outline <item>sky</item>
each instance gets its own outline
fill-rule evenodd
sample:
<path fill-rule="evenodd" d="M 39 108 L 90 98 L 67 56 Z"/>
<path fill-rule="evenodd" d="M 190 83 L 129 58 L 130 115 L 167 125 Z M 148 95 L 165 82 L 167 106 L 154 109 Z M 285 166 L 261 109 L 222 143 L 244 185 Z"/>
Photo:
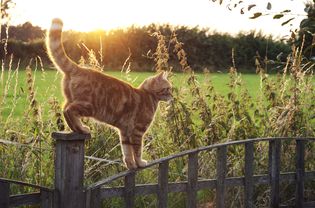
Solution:
<path fill-rule="evenodd" d="M 256 30 L 261 31 L 265 34 L 271 34 L 276 37 L 281 37 L 290 34 L 290 29 L 298 28 L 300 21 L 305 18 L 304 5 L 305 0 L 244 0 L 244 5 L 254 4 L 258 5 L 248 12 L 245 8 L 245 15 L 240 15 L 240 6 L 232 11 L 227 10 L 227 5 L 219 5 L 219 3 L 211 0 L 13 0 L 16 4 L 11 13 L 12 15 L 11 24 L 16 25 L 29 21 L 34 25 L 47 29 L 49 26 L 52 18 L 57 17 L 61 18 L 64 22 L 65 29 L 70 29 L 84 31 L 88 31 L 98 29 L 106 29 L 121 28 L 133 25 L 147 25 L 151 23 L 168 23 L 174 25 L 198 26 L 202 28 L 208 28 L 220 32 L 226 32 L 236 34 L 241 31 L 246 32 L 252 30 Z M 291 25 L 281 26 L 281 23 L 291 16 L 285 17 L 279 20 L 273 20 L 273 15 L 285 9 L 290 9 L 296 18 Z M 254 12 L 266 11 L 272 14 L 253 20 L 249 18 Z M 270 11 L 266 9 L 267 5 L 269 1 L 273 4 Z M 225 4 L 230 0 L 224 0 Z"/>

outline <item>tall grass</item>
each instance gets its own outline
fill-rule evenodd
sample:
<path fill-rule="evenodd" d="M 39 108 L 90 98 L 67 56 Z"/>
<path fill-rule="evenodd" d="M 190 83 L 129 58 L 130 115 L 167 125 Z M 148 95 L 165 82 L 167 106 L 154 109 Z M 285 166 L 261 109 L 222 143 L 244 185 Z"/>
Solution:
<path fill-rule="evenodd" d="M 292 47 L 292 51 L 284 64 L 282 73 L 272 77 L 267 74 L 268 65 L 266 60 L 257 56 L 256 65 L 258 75 L 261 79 L 256 85 L 258 94 L 253 98 L 235 64 L 237 58 L 232 50 L 231 65 L 229 74 L 228 91 L 225 96 L 217 90 L 212 82 L 212 74 L 205 70 L 202 80 L 197 76 L 187 60 L 187 55 L 184 49 L 184 44 L 179 41 L 174 33 L 168 38 L 156 31 L 157 48 L 152 55 L 156 71 L 165 70 L 172 72 L 172 68 L 168 64 L 170 54 L 175 54 L 183 73 L 187 73 L 187 81 L 175 85 L 173 91 L 174 99 L 169 103 L 161 103 L 152 125 L 145 139 L 144 158 L 151 160 L 196 147 L 227 141 L 245 139 L 257 137 L 276 137 L 280 136 L 297 137 L 315 136 L 314 80 L 312 72 L 313 65 L 309 63 L 304 63 L 301 48 Z M 47 90 L 44 98 L 38 98 L 36 80 L 48 80 L 47 75 L 40 63 L 40 59 L 35 59 L 35 66 L 26 68 L 27 78 L 25 83 L 21 83 L 19 69 L 13 69 L 11 64 L 2 67 L 1 80 L 0 135 L 0 164 L 1 176 L 49 186 L 53 186 L 53 165 L 54 143 L 50 136 L 53 131 L 69 130 L 62 115 L 59 88 L 55 86 L 58 82 L 46 83 Z M 119 172 L 125 169 L 120 159 L 121 155 L 118 136 L 116 131 L 102 124 L 96 123 L 90 120 L 83 121 L 90 126 L 93 139 L 87 143 L 86 149 L 85 174 L 87 184 L 91 183 Z M 243 161 L 244 149 L 240 147 L 230 147 L 228 158 L 228 174 L 232 176 L 243 175 Z M 199 177 L 205 178 L 214 177 L 215 173 L 215 152 L 210 152 L 206 154 L 201 154 L 199 160 Z M 170 181 L 181 181 L 187 179 L 187 165 L 185 160 L 179 158 L 170 164 Z M 267 172 L 267 155 L 262 153 L 267 151 L 267 145 L 258 143 L 255 147 L 255 174 Z M 293 151 L 291 143 L 284 143 L 286 150 L 282 159 L 281 170 L 292 170 Z M 242 190 L 237 188 L 227 190 L 232 196 L 228 202 L 230 207 L 242 206 Z M 268 188 L 261 186 L 255 189 L 257 197 L 256 206 L 266 206 L 268 202 Z M 137 179 L 138 183 L 154 182 L 156 178 L 156 169 L 150 169 L 141 173 Z M 90 58 L 80 63 L 96 66 L 99 70 L 103 70 L 102 62 L 97 59 L 96 53 L 90 50 Z M 169 207 L 183 207 L 184 198 L 183 194 L 171 194 Z M 155 198 L 151 196 L 137 198 L 137 207 L 154 207 Z M 197 192 L 200 204 L 212 201 L 214 196 L 212 191 Z M 282 186 L 283 201 L 289 201 L 292 191 L 292 186 Z M 25 105 L 20 117 L 14 116 L 17 104 L 21 99 Z M 121 73 L 126 73 L 126 77 L 131 81 L 129 72 L 132 65 L 128 59 Z M 307 158 L 315 158 L 314 147 L 310 144 L 307 148 Z M 119 206 L 123 203 L 118 200 L 108 200 L 104 205 Z M 315 161 L 308 159 L 306 168 L 311 169 L 315 167 Z M 174 73 L 170 78 L 172 82 L 176 82 L 178 74 Z M 16 187 L 13 191 L 17 193 L 25 190 Z M 102 158 L 102 160 L 96 160 L 92 158 Z M 9 70 L 4 74 L 4 69 Z"/>

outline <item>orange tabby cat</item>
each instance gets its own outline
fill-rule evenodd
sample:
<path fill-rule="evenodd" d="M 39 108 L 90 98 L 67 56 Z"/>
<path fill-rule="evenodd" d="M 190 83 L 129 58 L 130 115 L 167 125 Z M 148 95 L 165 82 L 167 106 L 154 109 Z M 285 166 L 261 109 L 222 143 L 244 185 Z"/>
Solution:
<path fill-rule="evenodd" d="M 64 108 L 64 116 L 68 125 L 73 131 L 86 134 L 89 133 L 89 129 L 81 124 L 80 117 L 91 117 L 97 120 L 118 128 L 120 135 L 120 140 L 125 163 L 128 169 L 133 169 L 139 167 L 143 167 L 148 163 L 142 157 L 142 138 L 152 121 L 159 102 L 160 101 L 167 101 L 171 99 L 171 85 L 168 81 L 166 72 L 147 78 L 137 89 L 127 83 L 104 74 L 92 69 L 82 67 L 73 62 L 66 54 L 63 46 L 61 37 L 63 24 L 60 19 L 54 19 L 47 36 L 47 45 L 48 53 L 55 66 L 64 73 L 63 84 L 63 90 L 66 101 Z"/>

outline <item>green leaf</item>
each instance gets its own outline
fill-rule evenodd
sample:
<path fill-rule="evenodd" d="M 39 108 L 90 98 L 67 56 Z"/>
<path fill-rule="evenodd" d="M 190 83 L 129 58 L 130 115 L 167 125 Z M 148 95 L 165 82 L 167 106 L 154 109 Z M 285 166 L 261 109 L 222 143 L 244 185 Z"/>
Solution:
<path fill-rule="evenodd" d="M 271 10 L 272 6 L 270 2 L 268 2 L 267 7 L 268 10 Z"/>
<path fill-rule="evenodd" d="M 256 12 L 258 13 L 253 13 L 255 14 L 251 17 L 249 18 L 251 19 L 255 19 L 261 16 L 263 14 L 260 12 Z"/>
<path fill-rule="evenodd" d="M 286 13 L 291 12 L 291 10 L 287 10 L 289 9 L 283 11 L 280 13 Z"/>
<path fill-rule="evenodd" d="M 250 11 L 253 7 L 257 6 L 254 4 L 252 4 L 248 6 L 248 11 Z"/>
<path fill-rule="evenodd" d="M 296 18 L 293 18 L 295 17 L 291 18 L 281 24 L 281 26 L 283 26 L 287 24 L 294 19 Z"/>
<path fill-rule="evenodd" d="M 278 15 L 274 15 L 273 19 L 279 19 L 283 17 L 285 15 L 281 14 L 276 14 Z"/>
<path fill-rule="evenodd" d="M 244 14 L 244 9 L 243 7 L 240 11 L 241 14 Z"/>
<path fill-rule="evenodd" d="M 230 9 L 230 4 L 228 4 L 227 7 L 228 10 L 232 11 L 231 7 Z"/>

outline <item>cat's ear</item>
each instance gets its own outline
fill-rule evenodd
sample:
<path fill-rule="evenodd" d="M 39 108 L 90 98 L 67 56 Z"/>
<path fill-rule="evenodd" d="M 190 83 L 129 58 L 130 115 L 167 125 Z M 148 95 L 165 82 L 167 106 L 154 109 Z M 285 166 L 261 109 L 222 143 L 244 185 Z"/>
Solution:
<path fill-rule="evenodd" d="M 163 71 L 159 72 L 159 73 L 156 77 L 159 79 L 164 79 L 164 71 Z"/>
<path fill-rule="evenodd" d="M 163 71 L 161 72 L 156 76 L 160 79 L 162 79 L 167 80 L 169 73 L 167 71 Z"/>
<path fill-rule="evenodd" d="M 169 75 L 169 72 L 168 71 L 164 71 L 162 77 L 163 75 L 163 79 L 167 80 Z"/>

